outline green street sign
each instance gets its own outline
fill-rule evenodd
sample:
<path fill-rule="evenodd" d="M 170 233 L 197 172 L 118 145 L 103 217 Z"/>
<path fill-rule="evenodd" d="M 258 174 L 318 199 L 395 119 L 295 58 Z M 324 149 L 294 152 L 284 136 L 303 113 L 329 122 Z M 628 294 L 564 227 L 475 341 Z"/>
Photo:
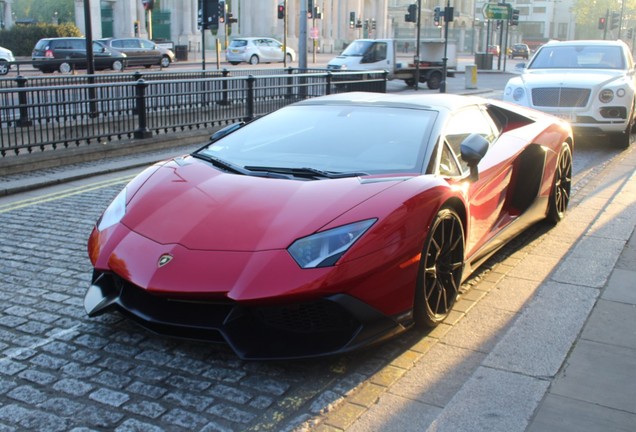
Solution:
<path fill-rule="evenodd" d="M 485 19 L 494 20 L 507 20 L 511 15 L 511 5 L 508 3 L 499 4 L 489 3 L 485 3 L 482 12 Z"/>

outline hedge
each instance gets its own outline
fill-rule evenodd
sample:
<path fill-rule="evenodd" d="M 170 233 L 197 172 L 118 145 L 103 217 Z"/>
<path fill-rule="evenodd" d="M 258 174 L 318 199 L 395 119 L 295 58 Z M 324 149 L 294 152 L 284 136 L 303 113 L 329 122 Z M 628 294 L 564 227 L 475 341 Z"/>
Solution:
<path fill-rule="evenodd" d="M 0 46 L 11 50 L 15 56 L 31 56 L 32 51 L 37 42 L 42 38 L 59 37 L 73 37 L 82 36 L 80 30 L 73 24 L 66 23 L 58 25 L 47 24 L 25 25 L 15 25 L 10 29 L 0 30 Z"/>

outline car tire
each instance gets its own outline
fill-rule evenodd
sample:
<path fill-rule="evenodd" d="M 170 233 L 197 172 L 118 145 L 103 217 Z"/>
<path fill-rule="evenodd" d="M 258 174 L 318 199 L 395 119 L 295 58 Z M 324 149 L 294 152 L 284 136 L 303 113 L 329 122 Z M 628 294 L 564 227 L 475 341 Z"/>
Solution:
<path fill-rule="evenodd" d="M 288 64 L 293 62 L 292 54 L 288 53 L 286 55 L 286 63 Z"/>
<path fill-rule="evenodd" d="M 167 56 L 162 56 L 160 63 L 160 65 L 162 68 L 166 68 L 170 66 L 171 62 L 169 57 Z"/>
<path fill-rule="evenodd" d="M 70 63 L 66 62 L 62 62 L 59 66 L 58 68 L 59 72 L 64 74 L 68 74 L 72 72 L 72 67 Z"/>
<path fill-rule="evenodd" d="M 9 63 L 5 60 L 0 60 L 0 75 L 5 75 L 9 73 L 10 67 Z"/>
<path fill-rule="evenodd" d="M 258 56 L 256 55 L 252 55 L 249 60 L 249 63 L 252 65 L 257 65 L 259 62 L 260 61 Z"/>
<path fill-rule="evenodd" d="M 119 72 L 123 71 L 125 68 L 125 67 L 124 63 L 120 60 L 115 60 L 111 65 L 111 69 L 114 71 Z"/>
<path fill-rule="evenodd" d="M 442 208 L 432 222 L 421 254 L 414 303 L 414 320 L 416 327 L 422 329 L 435 327 L 447 317 L 456 301 L 461 283 L 464 261 L 464 234 L 463 225 L 457 212 L 450 208 Z"/>
<path fill-rule="evenodd" d="M 440 88 L 442 79 L 442 73 L 438 71 L 435 71 L 430 73 L 426 81 L 427 87 L 432 90 L 436 90 Z"/>
<path fill-rule="evenodd" d="M 571 190 L 573 161 L 571 148 L 567 143 L 563 143 L 560 151 L 558 157 L 552 184 L 552 189 L 549 196 L 548 211 L 546 219 L 550 224 L 556 224 L 564 218 L 569 203 Z"/>

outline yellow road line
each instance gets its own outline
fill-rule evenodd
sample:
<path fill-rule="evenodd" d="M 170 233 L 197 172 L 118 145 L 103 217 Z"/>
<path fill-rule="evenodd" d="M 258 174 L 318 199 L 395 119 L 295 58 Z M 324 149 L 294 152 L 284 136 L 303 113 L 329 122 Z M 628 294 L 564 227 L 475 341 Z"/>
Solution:
<path fill-rule="evenodd" d="M 7 212 L 34 205 L 57 200 L 71 196 L 99 189 L 129 182 L 136 175 L 130 175 L 108 180 L 106 180 L 68 189 L 63 191 L 26 199 L 2 205 L 0 205 L 0 214 Z"/>

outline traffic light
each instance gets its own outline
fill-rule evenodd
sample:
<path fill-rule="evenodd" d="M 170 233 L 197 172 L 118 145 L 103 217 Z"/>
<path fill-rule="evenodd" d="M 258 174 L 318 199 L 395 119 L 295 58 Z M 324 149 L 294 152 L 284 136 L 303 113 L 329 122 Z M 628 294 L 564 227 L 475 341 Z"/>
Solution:
<path fill-rule="evenodd" d="M 517 26 L 519 23 L 519 13 L 520 13 L 519 9 L 512 9 L 512 12 L 510 20 L 510 26 Z"/>
<path fill-rule="evenodd" d="M 434 15 L 433 19 L 434 23 L 434 26 L 439 27 L 441 24 L 441 11 L 440 7 L 435 7 L 434 10 Z"/>
<path fill-rule="evenodd" d="M 454 7 L 450 6 L 444 8 L 444 14 L 443 12 L 444 19 L 446 22 L 450 22 L 454 21 Z"/>
<path fill-rule="evenodd" d="M 277 10 L 277 15 L 278 19 L 284 19 L 285 15 L 285 8 L 284 4 L 279 4 Z"/>
<path fill-rule="evenodd" d="M 307 0 L 307 17 L 310 19 L 314 17 L 314 7 L 313 0 Z"/>
<path fill-rule="evenodd" d="M 631 39 L 633 38 L 634 30 L 633 28 L 629 28 L 627 31 L 627 39 Z"/>
<path fill-rule="evenodd" d="M 410 4 L 408 7 L 408 12 L 405 16 L 405 21 L 408 22 L 413 22 L 413 23 L 417 22 L 417 5 L 415 4 Z"/>
<path fill-rule="evenodd" d="M 237 23 L 238 21 L 238 19 L 233 17 L 233 14 L 230 12 L 228 12 L 227 15 L 226 23 L 232 25 L 230 24 Z"/>
<path fill-rule="evenodd" d="M 200 14 L 201 12 L 199 26 L 203 29 L 217 30 L 219 21 L 219 0 L 200 0 L 199 6 Z"/>
<path fill-rule="evenodd" d="M 355 27 L 355 20 L 356 22 L 355 16 L 355 12 L 353 11 L 350 12 L 349 21 L 349 27 L 350 29 L 354 29 Z"/>
<path fill-rule="evenodd" d="M 313 18 L 316 19 L 322 19 L 322 15 L 319 6 L 315 6 L 313 10 Z"/>
<path fill-rule="evenodd" d="M 371 30 L 375 31 L 376 29 L 376 21 L 377 20 L 373 19 L 371 21 Z"/>
<path fill-rule="evenodd" d="M 606 18 L 604 17 L 600 17 L 598 23 L 598 29 L 600 30 L 604 30 L 606 27 Z"/>
<path fill-rule="evenodd" d="M 135 21 L 134 22 L 134 34 L 135 36 L 139 36 L 139 26 L 140 22 L 137 20 Z"/>
<path fill-rule="evenodd" d="M 613 11 L 611 12 L 610 21 L 610 29 L 613 30 L 618 28 L 620 24 L 620 12 L 618 11 Z"/>

